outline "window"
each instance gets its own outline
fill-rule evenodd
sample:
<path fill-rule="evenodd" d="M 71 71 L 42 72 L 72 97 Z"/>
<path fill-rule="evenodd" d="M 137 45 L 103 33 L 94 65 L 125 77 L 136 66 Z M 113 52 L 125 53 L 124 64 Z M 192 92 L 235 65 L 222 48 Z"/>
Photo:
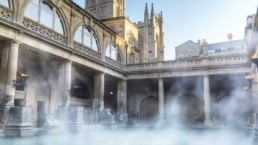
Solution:
<path fill-rule="evenodd" d="M 108 57 L 112 58 L 113 60 L 117 60 L 115 61 L 121 62 L 121 56 L 120 58 L 119 48 L 117 46 L 113 44 L 109 44 L 107 48 L 106 49 L 106 54 L 104 54 Z"/>
<path fill-rule="evenodd" d="M 221 52 L 223 52 L 227 51 L 227 48 L 221 48 Z"/>
<path fill-rule="evenodd" d="M 185 53 L 185 50 L 180 50 L 179 53 L 179 57 L 184 57 Z"/>
<path fill-rule="evenodd" d="M 235 51 L 235 47 L 229 47 L 228 46 L 227 51 Z"/>
<path fill-rule="evenodd" d="M 32 20 L 33 20 L 59 33 L 64 35 L 64 32 L 62 20 L 58 13 L 57 12 L 56 8 L 46 3 L 42 0 L 32 0 L 27 7 L 24 15 Z"/>
<path fill-rule="evenodd" d="M 235 46 L 235 50 L 241 50 L 241 46 Z"/>
<path fill-rule="evenodd" d="M 9 0 L 0 0 L 0 4 L 6 7 L 10 8 L 10 5 Z"/>
<path fill-rule="evenodd" d="M 74 37 L 74 40 L 91 49 L 95 51 L 98 51 L 99 50 L 98 47 L 97 39 L 96 38 L 93 31 L 89 29 L 84 26 L 80 26 L 77 30 Z"/>
<path fill-rule="evenodd" d="M 194 56 L 195 54 L 195 52 L 193 48 L 190 48 L 188 51 L 188 55 L 190 56 Z"/>
<path fill-rule="evenodd" d="M 209 50 L 208 53 L 210 54 L 211 53 L 215 53 L 215 50 Z"/>

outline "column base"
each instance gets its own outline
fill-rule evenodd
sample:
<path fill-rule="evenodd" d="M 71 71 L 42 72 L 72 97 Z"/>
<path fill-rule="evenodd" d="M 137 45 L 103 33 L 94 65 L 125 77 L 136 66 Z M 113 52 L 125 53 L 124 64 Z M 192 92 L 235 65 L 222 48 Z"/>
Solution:
<path fill-rule="evenodd" d="M 204 123 L 204 127 L 212 127 L 212 125 L 213 125 L 211 120 L 205 120 Z"/>
<path fill-rule="evenodd" d="M 83 107 L 71 106 L 73 107 L 69 107 L 67 118 L 67 126 L 68 130 L 72 133 L 77 133 L 82 131 L 84 125 L 83 118 Z"/>
<path fill-rule="evenodd" d="M 1 106 L 0 109 L 0 130 L 3 129 L 4 129 L 5 124 L 7 117 L 8 108 L 7 108 L 3 106 Z"/>
<path fill-rule="evenodd" d="M 10 110 L 9 111 L 7 117 L 7 121 L 5 126 L 4 133 L 5 137 L 17 137 L 32 136 L 33 134 L 31 120 L 31 113 L 32 111 L 30 107 L 12 107 L 8 109 Z"/>
<path fill-rule="evenodd" d="M 127 123 L 128 121 L 128 114 L 125 112 L 121 112 L 117 114 L 117 122 L 120 123 Z"/>
<path fill-rule="evenodd" d="M 159 120 L 156 126 L 158 127 L 162 127 L 166 126 L 166 124 L 165 120 Z"/>

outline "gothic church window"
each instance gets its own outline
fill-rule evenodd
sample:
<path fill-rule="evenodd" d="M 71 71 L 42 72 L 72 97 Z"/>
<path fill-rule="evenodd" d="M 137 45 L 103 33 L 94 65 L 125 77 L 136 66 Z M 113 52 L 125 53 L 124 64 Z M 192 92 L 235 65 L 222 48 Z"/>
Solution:
<path fill-rule="evenodd" d="M 80 26 L 77 30 L 74 37 L 74 40 L 91 49 L 95 51 L 96 51 L 100 50 L 98 49 L 98 45 L 97 40 L 94 33 L 91 29 L 89 29 L 84 26 Z"/>
<path fill-rule="evenodd" d="M 0 4 L 6 7 L 10 8 L 10 5 L 9 0 L 0 0 Z"/>
<path fill-rule="evenodd" d="M 121 59 L 119 49 L 116 45 L 112 44 L 109 44 L 107 48 L 106 49 L 106 55 L 105 53 L 106 56 L 111 58 L 112 59 L 116 61 L 121 62 Z"/>
<path fill-rule="evenodd" d="M 27 7 L 24 15 L 28 18 L 41 24 L 59 33 L 64 35 L 63 23 L 62 20 L 55 7 L 53 7 L 42 0 L 32 0 Z"/>

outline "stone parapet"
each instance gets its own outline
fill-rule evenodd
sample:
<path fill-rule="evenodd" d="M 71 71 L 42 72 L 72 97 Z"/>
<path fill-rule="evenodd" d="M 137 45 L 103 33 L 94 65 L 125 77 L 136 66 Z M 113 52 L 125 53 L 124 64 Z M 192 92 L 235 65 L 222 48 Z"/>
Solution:
<path fill-rule="evenodd" d="M 236 56 L 210 57 L 199 58 L 185 59 L 180 59 L 169 61 L 154 62 L 135 64 L 130 64 L 126 66 L 126 70 L 127 72 L 148 71 L 160 70 L 171 69 L 176 69 L 193 68 L 204 67 L 229 65 L 233 65 L 246 64 L 248 61 L 248 57 L 247 55 L 245 56 Z"/>

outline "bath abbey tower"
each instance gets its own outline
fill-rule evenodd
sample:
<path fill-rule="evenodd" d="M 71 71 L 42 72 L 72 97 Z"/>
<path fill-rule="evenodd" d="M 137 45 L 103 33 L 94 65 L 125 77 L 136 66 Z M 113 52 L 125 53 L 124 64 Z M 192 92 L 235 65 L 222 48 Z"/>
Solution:
<path fill-rule="evenodd" d="M 159 14 L 155 13 L 153 3 L 151 6 L 151 10 L 149 13 L 147 2 L 146 4 L 144 14 L 144 18 L 143 22 L 134 23 L 130 21 L 126 15 L 126 0 L 88 0 L 86 6 L 86 10 L 96 18 L 100 20 L 115 32 L 126 41 L 128 48 L 128 58 L 127 63 L 152 62 L 160 61 L 164 60 L 164 24 L 162 12 L 158 13 Z"/>

